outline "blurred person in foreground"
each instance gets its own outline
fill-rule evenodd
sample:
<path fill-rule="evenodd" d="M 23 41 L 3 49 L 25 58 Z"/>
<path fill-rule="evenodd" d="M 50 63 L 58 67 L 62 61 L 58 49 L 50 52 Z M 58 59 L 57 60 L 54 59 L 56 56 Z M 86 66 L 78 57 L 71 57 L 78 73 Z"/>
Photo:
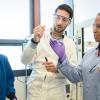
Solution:
<path fill-rule="evenodd" d="M 7 57 L 4 55 L 0 54 L 0 100 L 6 100 L 6 96 L 9 100 L 17 100 L 17 98 L 15 94 L 14 81 L 14 77 L 13 72 L 11 68 L 10 64 Z"/>

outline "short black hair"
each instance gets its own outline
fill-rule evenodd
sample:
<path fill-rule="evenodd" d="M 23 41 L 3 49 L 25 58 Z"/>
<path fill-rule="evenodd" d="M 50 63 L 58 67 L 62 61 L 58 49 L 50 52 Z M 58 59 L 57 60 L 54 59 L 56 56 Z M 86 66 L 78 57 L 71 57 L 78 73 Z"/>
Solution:
<path fill-rule="evenodd" d="M 73 15 L 73 11 L 71 7 L 69 5 L 65 4 L 63 4 L 59 5 L 56 9 L 55 12 L 56 14 L 57 10 L 60 10 L 58 9 L 63 10 L 64 10 L 70 14 L 70 18 L 72 19 Z"/>

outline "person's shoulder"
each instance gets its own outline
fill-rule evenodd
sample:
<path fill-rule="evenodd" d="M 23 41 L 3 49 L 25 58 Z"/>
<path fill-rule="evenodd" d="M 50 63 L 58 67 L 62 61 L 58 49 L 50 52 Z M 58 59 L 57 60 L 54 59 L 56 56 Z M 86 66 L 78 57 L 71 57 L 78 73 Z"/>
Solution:
<path fill-rule="evenodd" d="M 84 55 L 84 57 L 88 56 L 92 56 L 90 55 L 93 54 L 95 52 L 96 48 L 92 48 L 88 50 L 87 50 Z"/>
<path fill-rule="evenodd" d="M 96 48 L 92 48 L 88 50 L 87 49 L 86 54 L 94 52 Z"/>
<path fill-rule="evenodd" d="M 65 35 L 64 38 L 64 42 L 70 45 L 75 45 L 75 43 L 72 38 L 69 37 Z"/>
<path fill-rule="evenodd" d="M 72 38 L 65 35 L 64 38 L 65 40 L 69 41 L 74 42 Z"/>

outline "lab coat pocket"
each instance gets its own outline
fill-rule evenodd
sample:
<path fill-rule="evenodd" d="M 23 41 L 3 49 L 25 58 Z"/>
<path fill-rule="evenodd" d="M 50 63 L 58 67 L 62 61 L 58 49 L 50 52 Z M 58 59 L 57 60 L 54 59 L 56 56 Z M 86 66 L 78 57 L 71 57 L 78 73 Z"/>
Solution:
<path fill-rule="evenodd" d="M 38 80 L 33 80 L 35 81 L 31 81 L 28 85 L 28 94 L 29 94 L 35 97 L 38 96 L 39 96 L 41 89 L 42 85 L 41 82 L 36 81 Z"/>

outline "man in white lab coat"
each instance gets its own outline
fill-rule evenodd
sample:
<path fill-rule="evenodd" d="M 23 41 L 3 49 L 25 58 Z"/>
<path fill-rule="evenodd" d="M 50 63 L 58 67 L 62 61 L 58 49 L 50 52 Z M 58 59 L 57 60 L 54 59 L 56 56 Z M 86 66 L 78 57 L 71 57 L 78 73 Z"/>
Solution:
<path fill-rule="evenodd" d="M 51 61 L 56 65 L 58 61 L 59 58 L 53 50 L 50 45 L 50 39 L 55 40 L 61 41 L 65 44 L 66 52 L 66 53 L 71 64 L 75 65 L 77 63 L 76 48 L 74 42 L 66 36 L 64 31 L 66 28 L 70 23 L 73 16 L 73 12 L 69 5 L 64 4 L 60 4 L 55 11 L 54 18 L 54 23 L 52 29 L 48 30 L 45 30 L 45 26 L 41 26 L 41 25 L 38 26 L 33 29 L 33 36 L 31 40 L 27 45 L 24 50 L 21 56 L 21 60 L 23 64 L 31 64 L 32 62 L 32 67 L 33 69 L 28 82 L 28 99 L 31 100 L 66 100 L 66 90 L 65 86 L 66 84 L 66 80 L 63 74 L 56 69 L 58 68 L 53 68 L 55 69 L 54 72 L 47 69 L 43 63 L 43 62 L 47 61 Z"/>

